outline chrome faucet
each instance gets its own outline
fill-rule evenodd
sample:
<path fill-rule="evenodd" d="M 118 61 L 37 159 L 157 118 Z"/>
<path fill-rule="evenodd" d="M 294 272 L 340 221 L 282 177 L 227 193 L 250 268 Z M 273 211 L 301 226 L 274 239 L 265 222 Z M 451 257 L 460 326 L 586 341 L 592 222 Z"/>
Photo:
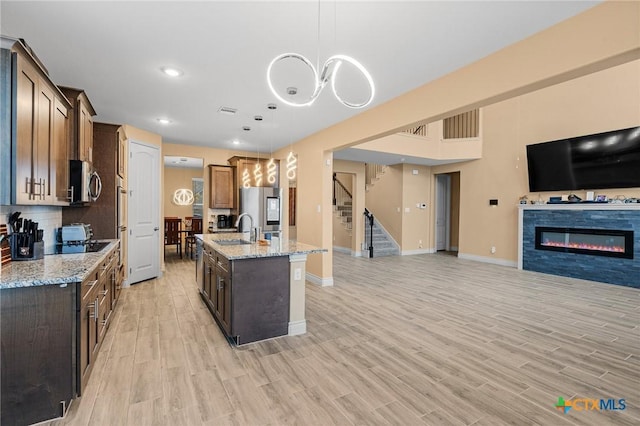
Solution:
<path fill-rule="evenodd" d="M 252 242 L 256 242 L 258 238 L 257 237 L 257 229 L 252 225 L 254 225 L 254 221 L 251 215 L 250 214 L 245 212 L 245 213 L 240 214 L 237 219 L 234 226 L 239 228 L 238 229 L 240 230 L 239 226 L 242 218 L 246 215 L 250 220 L 250 241 Z"/>

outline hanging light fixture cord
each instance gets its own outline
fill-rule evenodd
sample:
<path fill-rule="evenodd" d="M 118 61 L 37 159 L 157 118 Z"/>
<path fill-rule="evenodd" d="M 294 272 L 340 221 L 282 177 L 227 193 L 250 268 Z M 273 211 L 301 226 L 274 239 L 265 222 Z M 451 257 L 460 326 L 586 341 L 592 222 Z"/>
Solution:
<path fill-rule="evenodd" d="M 320 0 L 318 0 L 317 36 L 317 58 L 315 67 L 307 58 L 300 54 L 296 53 L 286 53 L 276 56 L 270 63 L 267 70 L 267 80 L 269 88 L 276 98 L 286 105 L 297 107 L 309 106 L 313 104 L 329 81 L 331 81 L 331 87 L 335 97 L 339 102 L 348 107 L 356 109 L 365 107 L 371 103 L 375 95 L 375 85 L 372 76 L 362 64 L 351 56 L 339 54 L 332 56 L 324 62 L 319 75 L 320 65 Z M 313 85 L 314 89 L 311 96 L 306 101 L 300 102 L 294 102 L 286 99 L 277 92 L 272 81 L 272 70 L 275 64 L 283 59 L 295 59 L 301 61 L 312 70 L 313 76 Z M 343 62 L 349 63 L 356 67 L 365 78 L 369 86 L 369 96 L 366 101 L 359 103 L 354 103 L 346 101 L 337 93 L 336 84 L 339 69 Z M 334 8 L 334 22 L 335 20 L 335 10 Z"/>

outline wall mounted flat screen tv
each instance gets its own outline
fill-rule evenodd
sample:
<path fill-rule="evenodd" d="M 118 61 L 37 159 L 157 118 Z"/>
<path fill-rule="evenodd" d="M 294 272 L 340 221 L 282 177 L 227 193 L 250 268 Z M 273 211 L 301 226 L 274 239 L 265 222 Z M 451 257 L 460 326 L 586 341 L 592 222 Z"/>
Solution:
<path fill-rule="evenodd" d="M 529 145 L 526 146 L 528 167 L 530 192 L 625 188 L 640 187 L 640 126 L 619 130 Z"/>

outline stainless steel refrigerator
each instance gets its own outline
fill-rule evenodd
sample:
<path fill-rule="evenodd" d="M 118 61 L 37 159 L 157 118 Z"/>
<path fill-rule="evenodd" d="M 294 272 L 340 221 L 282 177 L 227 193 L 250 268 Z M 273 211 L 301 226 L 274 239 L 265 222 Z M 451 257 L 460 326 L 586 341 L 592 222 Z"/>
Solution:
<path fill-rule="evenodd" d="M 239 214 L 247 213 L 253 218 L 253 227 L 260 227 L 263 232 L 280 232 L 282 220 L 282 188 L 260 187 L 250 187 L 248 188 L 240 188 L 239 205 Z M 238 232 L 250 232 L 251 221 L 244 216 L 238 226 Z"/>

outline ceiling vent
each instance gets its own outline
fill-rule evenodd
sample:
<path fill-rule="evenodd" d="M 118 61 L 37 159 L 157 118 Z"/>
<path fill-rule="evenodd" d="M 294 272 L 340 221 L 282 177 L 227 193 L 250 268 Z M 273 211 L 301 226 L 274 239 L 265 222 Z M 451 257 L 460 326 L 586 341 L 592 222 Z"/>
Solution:
<path fill-rule="evenodd" d="M 235 114 L 237 111 L 237 109 L 229 107 L 221 106 L 218 110 L 219 113 L 231 115 Z"/>

